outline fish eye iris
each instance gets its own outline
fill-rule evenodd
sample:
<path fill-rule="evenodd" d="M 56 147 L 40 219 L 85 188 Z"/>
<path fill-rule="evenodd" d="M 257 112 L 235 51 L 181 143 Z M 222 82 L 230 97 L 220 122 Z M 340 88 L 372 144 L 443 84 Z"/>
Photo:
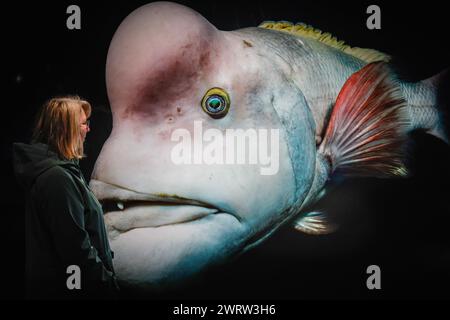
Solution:
<path fill-rule="evenodd" d="M 218 119 L 224 117 L 228 113 L 230 106 L 230 99 L 228 94 L 225 90 L 220 88 L 215 87 L 208 90 L 204 96 L 201 103 L 202 108 L 204 112 L 208 114 L 211 118 Z"/>
<path fill-rule="evenodd" d="M 225 102 L 222 97 L 215 95 L 213 96 L 212 96 L 207 99 L 206 106 L 209 112 L 213 113 L 217 113 L 223 111 L 225 107 Z"/>

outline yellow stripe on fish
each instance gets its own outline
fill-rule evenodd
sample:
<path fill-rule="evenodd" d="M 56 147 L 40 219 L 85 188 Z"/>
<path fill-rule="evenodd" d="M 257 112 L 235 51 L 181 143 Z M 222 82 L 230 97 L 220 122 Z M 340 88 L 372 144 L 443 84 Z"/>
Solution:
<path fill-rule="evenodd" d="M 293 23 L 286 21 L 272 22 L 274 21 L 265 21 L 257 27 L 280 31 L 295 35 L 313 39 L 323 43 L 369 63 L 379 61 L 389 62 L 391 58 L 389 55 L 373 49 L 354 47 L 348 45 L 343 41 L 338 39 L 328 32 L 324 32 L 309 25 L 302 23 L 293 24 Z"/>

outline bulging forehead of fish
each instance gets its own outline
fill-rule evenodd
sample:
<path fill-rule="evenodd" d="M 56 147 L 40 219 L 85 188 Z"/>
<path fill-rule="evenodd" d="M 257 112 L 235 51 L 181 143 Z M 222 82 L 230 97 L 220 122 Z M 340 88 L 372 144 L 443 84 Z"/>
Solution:
<path fill-rule="evenodd" d="M 185 95 L 187 90 L 192 90 L 194 85 L 206 74 L 210 74 L 212 68 L 221 61 L 218 57 L 222 40 L 222 34 L 203 17 L 191 9 L 169 3 L 158 3 L 144 6 L 129 15 L 121 24 L 115 34 L 109 49 L 106 68 L 106 76 L 108 95 L 112 104 L 112 108 L 126 104 L 138 108 L 147 101 L 151 101 L 156 104 L 166 97 L 170 96 L 173 101 L 180 95 Z"/>

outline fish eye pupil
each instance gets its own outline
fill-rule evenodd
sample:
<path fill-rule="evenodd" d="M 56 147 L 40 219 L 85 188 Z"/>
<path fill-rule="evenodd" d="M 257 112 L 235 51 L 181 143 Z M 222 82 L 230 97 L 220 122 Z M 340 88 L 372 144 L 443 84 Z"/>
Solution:
<path fill-rule="evenodd" d="M 212 99 L 210 102 L 210 106 L 213 108 L 218 109 L 216 108 L 220 107 L 220 103 L 221 104 L 219 100 L 217 99 Z"/>

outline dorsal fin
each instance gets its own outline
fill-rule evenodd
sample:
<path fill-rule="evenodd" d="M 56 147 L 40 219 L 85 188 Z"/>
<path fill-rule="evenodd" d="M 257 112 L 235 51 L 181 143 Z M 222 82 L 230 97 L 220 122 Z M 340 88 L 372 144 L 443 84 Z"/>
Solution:
<path fill-rule="evenodd" d="M 402 176 L 406 174 L 406 170 L 403 164 L 403 149 L 410 123 L 407 110 L 407 106 L 397 81 L 391 77 L 390 71 L 386 63 L 376 62 L 367 65 L 359 71 L 353 74 L 345 83 L 338 96 L 330 118 L 323 142 L 318 149 L 331 163 L 332 171 L 338 171 L 347 175 L 378 177 Z"/>
<path fill-rule="evenodd" d="M 291 22 L 283 21 L 277 22 L 269 21 L 265 21 L 258 26 L 258 27 L 286 32 L 292 34 L 309 38 L 314 39 L 334 48 L 338 49 L 346 53 L 369 63 L 377 61 L 383 61 L 387 62 L 390 60 L 390 56 L 381 52 L 371 49 L 352 47 L 339 40 L 331 34 L 324 32 L 309 25 L 302 23 L 292 24 Z"/>

